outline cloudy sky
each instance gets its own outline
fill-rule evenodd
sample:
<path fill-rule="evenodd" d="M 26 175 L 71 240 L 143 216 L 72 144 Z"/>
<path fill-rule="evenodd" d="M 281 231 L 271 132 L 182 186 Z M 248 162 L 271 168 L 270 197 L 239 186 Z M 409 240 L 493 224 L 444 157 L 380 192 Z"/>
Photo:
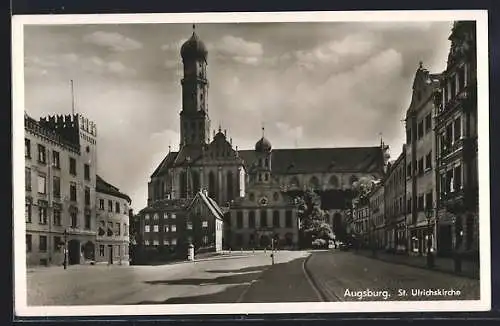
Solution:
<path fill-rule="evenodd" d="M 337 23 L 198 24 L 195 30 L 208 47 L 209 111 L 213 128 L 221 126 L 241 149 L 252 148 L 261 135 L 261 125 L 265 124 L 267 137 L 275 148 L 373 146 L 379 143 L 381 132 L 395 159 L 400 152 L 404 137 L 404 126 L 401 121 L 409 104 L 413 77 L 420 60 L 432 72 L 441 72 L 445 67 L 449 44 L 447 39 L 452 23 Z M 179 114 L 181 107 L 181 71 L 180 46 L 192 33 L 192 24 L 131 24 L 117 25 L 25 26 L 25 110 L 35 118 L 50 114 L 71 113 L 70 79 L 74 80 L 76 110 L 96 122 L 98 134 L 99 175 L 131 196 L 135 210 L 144 208 L 147 197 L 147 183 L 150 175 L 168 151 L 169 144 L 177 151 L 179 142 Z"/>

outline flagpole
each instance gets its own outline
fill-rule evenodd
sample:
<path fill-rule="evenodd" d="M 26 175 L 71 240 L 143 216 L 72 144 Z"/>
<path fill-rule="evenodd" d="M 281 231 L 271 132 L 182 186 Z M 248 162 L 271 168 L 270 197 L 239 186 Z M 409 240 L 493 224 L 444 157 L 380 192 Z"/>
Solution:
<path fill-rule="evenodd" d="M 73 81 L 72 79 L 70 80 L 71 90 L 72 107 L 72 115 L 76 114 L 75 113 L 75 109 L 74 92 L 74 88 Z"/>

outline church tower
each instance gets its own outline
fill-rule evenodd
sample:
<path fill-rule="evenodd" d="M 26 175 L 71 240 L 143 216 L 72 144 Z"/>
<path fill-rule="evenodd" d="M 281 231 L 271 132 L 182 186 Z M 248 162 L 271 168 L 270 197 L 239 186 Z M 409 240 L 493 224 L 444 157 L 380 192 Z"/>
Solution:
<path fill-rule="evenodd" d="M 261 183 L 265 184 L 270 183 L 271 175 L 271 154 L 272 148 L 271 144 L 264 136 L 264 126 L 262 129 L 262 138 L 256 143 L 255 148 L 256 156 L 258 160 L 257 165 L 255 170 L 256 172 L 256 176 L 255 183 Z"/>
<path fill-rule="evenodd" d="M 183 79 L 181 80 L 182 90 L 182 109 L 180 115 L 180 133 L 181 137 L 180 142 L 181 148 L 185 145 L 196 145 L 207 144 L 209 140 L 210 123 L 207 106 L 208 84 L 206 68 L 207 66 L 207 50 L 205 45 L 199 38 L 195 31 L 195 25 L 193 25 L 193 31 L 192 35 L 181 47 L 181 55 L 183 63 Z"/>

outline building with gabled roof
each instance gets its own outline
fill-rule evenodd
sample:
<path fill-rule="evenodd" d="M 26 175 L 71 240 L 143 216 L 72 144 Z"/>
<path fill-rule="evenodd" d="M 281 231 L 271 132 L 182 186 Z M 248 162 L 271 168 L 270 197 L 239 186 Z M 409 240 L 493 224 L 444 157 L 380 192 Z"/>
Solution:
<path fill-rule="evenodd" d="M 102 262 L 110 264 L 121 264 L 125 265 L 129 264 L 129 244 L 130 208 L 131 200 L 129 196 L 121 192 L 118 188 L 107 182 L 100 176 L 96 174 L 96 194 L 97 200 L 96 209 L 97 233 L 96 237 L 97 249 L 95 260 L 97 263 Z"/>

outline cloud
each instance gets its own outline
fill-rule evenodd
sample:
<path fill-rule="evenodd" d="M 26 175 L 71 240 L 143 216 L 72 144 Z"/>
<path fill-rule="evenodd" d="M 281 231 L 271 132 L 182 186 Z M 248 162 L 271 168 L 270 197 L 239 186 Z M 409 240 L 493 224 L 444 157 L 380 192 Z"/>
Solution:
<path fill-rule="evenodd" d="M 185 39 L 181 39 L 177 41 L 170 42 L 166 44 L 161 45 L 161 50 L 166 51 L 180 51 L 182 44 L 187 40 Z"/>
<path fill-rule="evenodd" d="M 217 57 L 221 59 L 231 59 L 238 63 L 250 65 L 255 65 L 261 62 L 264 53 L 262 45 L 261 43 L 247 41 L 242 38 L 227 35 L 215 43 L 208 46 L 209 50 L 214 51 Z"/>
<path fill-rule="evenodd" d="M 123 76 L 132 76 L 136 74 L 135 69 L 127 67 L 121 62 L 116 60 L 112 61 L 106 61 L 97 56 L 86 57 L 82 57 L 72 53 L 62 53 L 43 57 L 35 56 L 29 56 L 25 57 L 25 72 L 31 74 L 45 75 L 51 72 L 53 73 L 68 74 L 68 71 L 75 71 L 76 68 L 94 74 L 110 73 L 114 75 Z"/>
<path fill-rule="evenodd" d="M 180 60 L 168 59 L 167 59 L 164 64 L 167 69 L 182 68 L 182 62 Z"/>
<path fill-rule="evenodd" d="M 289 124 L 285 122 L 278 121 L 277 123 L 276 121 L 276 126 L 280 134 L 280 138 L 285 139 L 289 139 L 289 140 L 294 142 L 293 146 L 294 145 L 303 137 L 303 128 L 304 127 L 300 126 L 293 127 Z"/>
<path fill-rule="evenodd" d="M 346 63 L 347 63 L 361 57 L 362 58 L 370 55 L 375 47 L 375 35 L 371 33 L 359 33 L 345 36 L 343 39 L 330 41 L 322 44 L 310 50 L 299 50 L 293 53 L 293 54 L 296 59 L 296 63 L 299 67 L 303 67 L 307 69 L 314 69 L 318 66 L 322 66 L 326 65 L 332 67 L 342 64 L 345 68 Z"/>
<path fill-rule="evenodd" d="M 135 70 L 130 68 L 127 68 L 122 62 L 116 61 L 110 61 L 112 62 L 108 62 L 106 66 L 109 71 L 120 75 L 133 75 L 135 74 Z"/>
<path fill-rule="evenodd" d="M 143 47 L 141 43 L 131 38 L 125 36 L 115 32 L 111 32 L 97 31 L 90 34 L 85 35 L 83 39 L 85 42 L 109 48 L 115 51 L 121 52 L 141 49 Z"/>
<path fill-rule="evenodd" d="M 105 75 L 110 74 L 122 77 L 128 77 L 136 75 L 136 70 L 132 68 L 127 67 L 121 62 L 116 60 L 112 61 L 106 61 L 101 58 L 97 56 L 93 56 L 88 58 L 82 58 L 79 60 L 80 68 L 85 71 L 92 74 L 101 75 Z"/>

